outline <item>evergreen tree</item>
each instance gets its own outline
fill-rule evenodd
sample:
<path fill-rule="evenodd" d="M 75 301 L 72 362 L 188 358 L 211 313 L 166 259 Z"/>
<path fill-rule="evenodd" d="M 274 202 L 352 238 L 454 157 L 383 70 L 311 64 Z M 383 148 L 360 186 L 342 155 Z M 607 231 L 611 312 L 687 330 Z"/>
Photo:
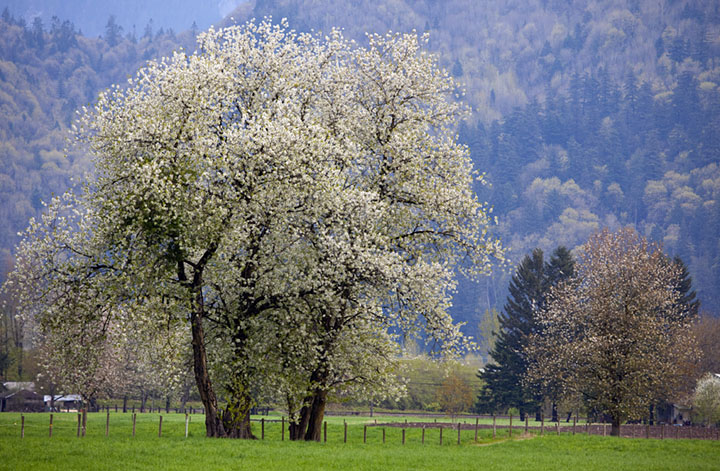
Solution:
<path fill-rule="evenodd" d="M 493 363 L 489 365 L 478 375 L 485 383 L 478 397 L 476 408 L 479 412 L 492 412 L 510 407 L 518 407 L 522 417 L 529 409 L 536 409 L 538 404 L 534 397 L 522 384 L 523 376 L 526 370 L 526 362 L 521 352 L 529 335 L 537 330 L 534 311 L 543 304 L 546 279 L 544 257 L 541 249 L 535 249 L 532 254 L 524 257 L 509 285 L 510 294 L 500 319 L 500 333 L 491 354 Z"/>
<path fill-rule="evenodd" d="M 500 319 L 500 332 L 491 354 L 492 362 L 478 375 L 485 383 L 479 394 L 476 406 L 477 412 L 493 412 L 511 407 L 518 407 L 522 420 L 526 412 L 533 411 L 538 412 L 543 398 L 531 387 L 523 384 L 528 365 L 523 350 L 530 335 L 538 332 L 539 327 L 536 318 L 536 312 L 544 307 L 546 294 L 551 285 L 574 275 L 574 261 L 569 250 L 561 246 L 556 249 L 548 263 L 544 261 L 543 251 L 538 248 L 523 259 L 509 285 L 510 294 Z"/>
<path fill-rule="evenodd" d="M 673 260 L 679 271 L 678 278 L 679 281 L 676 289 L 680 295 L 678 302 L 682 307 L 682 312 L 687 315 L 693 318 L 696 318 L 698 314 L 700 302 L 696 299 L 696 292 L 692 288 L 692 279 L 686 266 L 682 259 L 677 255 Z"/>
<path fill-rule="evenodd" d="M 109 46 L 113 47 L 119 43 L 122 38 L 122 32 L 123 28 L 116 23 L 116 19 L 114 15 L 110 15 L 107 22 L 106 26 L 106 30 L 105 39 Z"/>

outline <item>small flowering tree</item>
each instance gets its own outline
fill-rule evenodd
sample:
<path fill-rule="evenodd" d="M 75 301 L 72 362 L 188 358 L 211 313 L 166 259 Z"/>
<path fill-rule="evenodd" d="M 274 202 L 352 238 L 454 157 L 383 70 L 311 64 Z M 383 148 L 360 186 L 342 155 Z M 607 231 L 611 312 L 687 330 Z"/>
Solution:
<path fill-rule="evenodd" d="M 693 399 L 693 415 L 697 421 L 706 425 L 712 425 L 720 422 L 720 379 L 716 374 L 708 373 L 698 380 Z"/>
<path fill-rule="evenodd" d="M 192 349 L 195 380 L 205 408 L 207 436 L 250 437 L 249 416 L 253 390 L 281 389 L 293 414 L 293 438 L 318 439 L 329 390 L 369 394 L 398 394 L 391 375 L 397 347 L 390 332 L 424 331 L 450 354 L 465 344 L 447 311 L 456 268 L 473 276 L 488 271 L 493 257 L 503 257 L 500 243 L 489 235 L 490 211 L 472 192 L 474 174 L 466 148 L 457 144 L 452 129 L 465 110 L 452 99 L 457 86 L 422 49 L 416 35 L 370 36 L 368 48 L 359 48 L 334 30 L 328 37 L 296 33 L 266 21 L 200 34 L 198 52 L 148 64 L 125 88 L 113 87 L 82 118 L 76 132 L 95 157 L 95 174 L 85 182 L 80 194 L 55 200 L 43 221 L 31 223 L 18 257 L 28 269 L 13 278 L 25 294 L 23 306 L 49 332 L 64 335 L 59 319 L 74 326 L 79 311 L 89 318 L 102 339 L 109 325 L 137 325 L 149 333 L 164 327 L 172 340 L 183 339 Z M 220 410 L 217 393 L 225 394 L 227 408 Z M 37 285 L 53 296 L 33 296 Z M 83 305 L 71 309 L 66 301 L 72 298 Z"/>

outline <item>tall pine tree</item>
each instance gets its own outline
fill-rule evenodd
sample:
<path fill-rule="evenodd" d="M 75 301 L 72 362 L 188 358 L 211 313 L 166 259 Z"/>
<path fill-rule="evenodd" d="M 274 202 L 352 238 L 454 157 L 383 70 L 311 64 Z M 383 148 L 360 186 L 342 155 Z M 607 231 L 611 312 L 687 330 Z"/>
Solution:
<path fill-rule="evenodd" d="M 545 264 L 543 250 L 536 249 L 521 261 L 509 285 L 509 296 L 500 319 L 500 333 L 491 354 L 492 362 L 478 375 L 484 382 L 476 404 L 476 409 L 480 412 L 494 412 L 513 407 L 520 409 L 521 419 L 529 411 L 539 412 L 542 398 L 532 388 L 525 385 L 523 381 L 527 367 L 527 361 L 522 352 L 530 334 L 537 332 L 538 326 L 535 313 L 544 306 L 546 293 L 550 286 L 565 278 L 572 276 L 574 263 L 570 252 L 564 247 L 558 247 L 549 262 Z"/>

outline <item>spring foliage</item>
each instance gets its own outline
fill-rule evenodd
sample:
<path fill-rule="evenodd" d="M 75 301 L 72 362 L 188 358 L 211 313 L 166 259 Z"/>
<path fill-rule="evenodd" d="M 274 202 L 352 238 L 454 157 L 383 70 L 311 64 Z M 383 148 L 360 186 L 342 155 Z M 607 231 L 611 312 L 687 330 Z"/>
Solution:
<path fill-rule="evenodd" d="M 528 372 L 529 379 L 547 387 L 555 386 L 567 398 L 581 398 L 594 411 L 608 414 L 613 420 L 613 433 L 617 435 L 619 426 L 624 420 L 646 418 L 650 405 L 671 398 L 675 387 L 695 358 L 694 344 L 690 331 L 692 316 L 679 302 L 680 268 L 664 255 L 658 246 L 649 243 L 632 229 L 627 228 L 616 232 L 603 231 L 590 238 L 579 255 L 576 277 L 551 289 L 545 309 L 537 313 L 544 335 L 534 337 L 526 351 L 532 362 Z"/>
<path fill-rule="evenodd" d="M 472 276 L 488 271 L 493 257 L 502 258 L 502 246 L 487 232 L 492 223 L 489 208 L 475 197 L 471 187 L 477 178 L 465 147 L 456 143 L 452 128 L 466 110 L 452 99 L 457 86 L 420 47 L 426 39 L 411 35 L 369 36 L 367 48 L 358 47 L 335 30 L 327 36 L 299 34 L 267 21 L 200 34 L 198 51 L 150 63 L 123 87 L 113 86 L 81 119 L 75 133 L 94 155 L 94 174 L 85 181 L 79 194 L 56 199 L 42 220 L 32 222 L 20 247 L 18 268 L 12 280 L 24 294 L 21 303 L 46 337 L 67 340 L 84 328 L 98 356 L 109 338 L 125 343 L 129 326 L 146 334 L 192 347 L 196 381 L 206 407 L 208 435 L 226 436 L 247 411 L 251 386 L 284 395 L 291 409 L 303 407 L 328 391 L 342 387 L 360 394 L 398 394 L 391 370 L 397 347 L 390 332 L 424 332 L 449 354 L 464 348 L 464 340 L 447 312 L 456 268 Z M 219 384 L 229 403 L 228 410 L 212 419 L 217 403 L 213 384 Z"/>

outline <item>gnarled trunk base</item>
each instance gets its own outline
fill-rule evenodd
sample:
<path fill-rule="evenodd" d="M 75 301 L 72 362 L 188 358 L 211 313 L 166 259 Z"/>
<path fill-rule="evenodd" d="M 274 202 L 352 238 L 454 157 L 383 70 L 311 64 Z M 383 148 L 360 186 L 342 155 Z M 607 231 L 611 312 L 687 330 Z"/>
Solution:
<path fill-rule="evenodd" d="M 305 398 L 299 416 L 298 421 L 290 424 L 290 440 L 321 441 L 324 413 L 327 402 L 327 391 L 318 388 Z"/>

